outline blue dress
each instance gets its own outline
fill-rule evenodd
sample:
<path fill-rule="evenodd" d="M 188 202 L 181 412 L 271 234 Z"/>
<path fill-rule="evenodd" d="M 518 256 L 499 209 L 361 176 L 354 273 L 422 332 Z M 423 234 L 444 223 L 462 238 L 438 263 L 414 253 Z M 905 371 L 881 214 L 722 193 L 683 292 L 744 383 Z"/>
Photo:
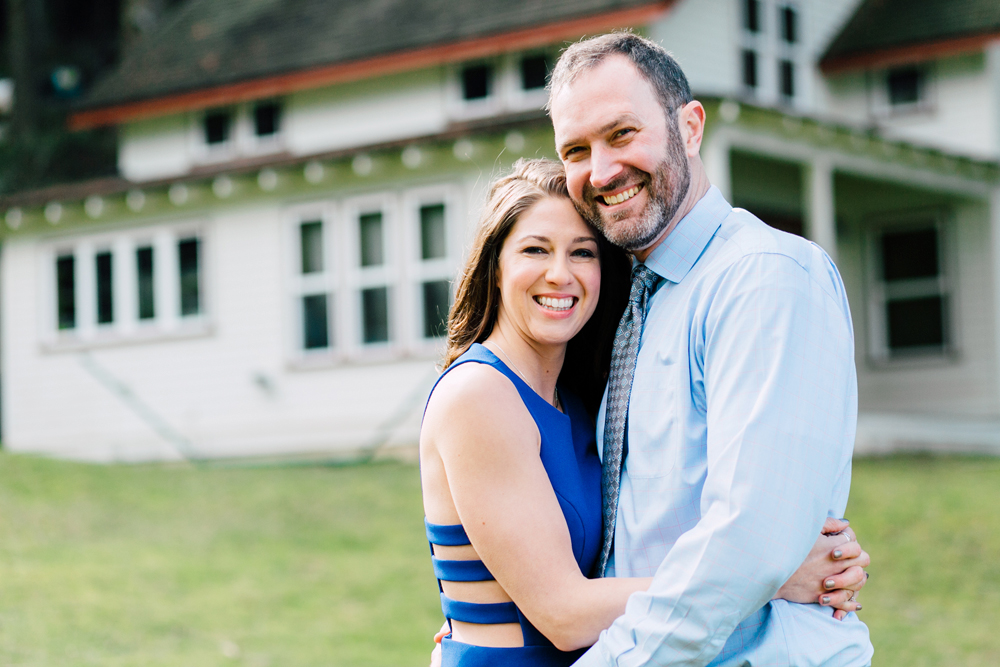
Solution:
<path fill-rule="evenodd" d="M 596 448 L 593 424 L 580 401 L 563 390 L 559 392 L 565 415 L 544 400 L 487 348 L 474 343 L 470 349 L 455 361 L 441 377 L 461 364 L 472 362 L 490 365 L 510 379 L 536 424 L 541 437 L 540 458 L 555 491 L 569 529 L 574 555 L 583 573 L 589 573 L 597 560 L 601 537 L 601 470 Z M 455 641 L 448 636 L 442 642 L 442 667 L 564 667 L 572 664 L 584 651 L 561 652 L 531 624 L 513 602 L 493 604 L 476 604 L 455 600 L 445 596 L 440 581 L 488 581 L 494 578 L 481 561 L 449 561 L 432 557 L 432 561 L 441 592 L 442 609 L 447 619 L 479 624 L 520 623 L 525 646 L 513 648 L 480 647 Z M 462 525 L 434 525 L 425 520 L 427 536 L 432 545 L 457 546 L 470 544 Z"/>

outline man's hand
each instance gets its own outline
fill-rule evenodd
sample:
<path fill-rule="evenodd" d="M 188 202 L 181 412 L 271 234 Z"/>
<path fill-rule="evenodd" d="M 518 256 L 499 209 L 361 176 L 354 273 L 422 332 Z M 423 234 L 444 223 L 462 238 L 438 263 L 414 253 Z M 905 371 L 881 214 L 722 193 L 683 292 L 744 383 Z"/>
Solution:
<path fill-rule="evenodd" d="M 856 595 L 866 583 L 867 575 L 864 570 L 870 563 L 870 557 L 860 546 L 846 521 L 828 518 L 824 525 L 822 533 L 804 562 L 796 572 L 779 590 L 775 597 L 801 603 L 817 603 L 835 608 L 834 617 L 841 621 L 850 611 L 861 610 L 861 604 L 857 602 Z"/>

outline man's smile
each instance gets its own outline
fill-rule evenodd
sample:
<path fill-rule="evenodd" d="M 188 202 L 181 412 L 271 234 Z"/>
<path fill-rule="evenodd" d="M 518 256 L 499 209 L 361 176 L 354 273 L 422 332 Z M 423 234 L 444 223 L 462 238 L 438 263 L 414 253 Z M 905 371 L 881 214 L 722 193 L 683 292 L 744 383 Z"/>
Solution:
<path fill-rule="evenodd" d="M 625 190 L 612 195 L 598 195 L 596 198 L 598 202 L 606 206 L 613 206 L 619 204 L 632 198 L 642 190 L 643 186 L 644 185 L 640 184 L 631 187 Z"/>

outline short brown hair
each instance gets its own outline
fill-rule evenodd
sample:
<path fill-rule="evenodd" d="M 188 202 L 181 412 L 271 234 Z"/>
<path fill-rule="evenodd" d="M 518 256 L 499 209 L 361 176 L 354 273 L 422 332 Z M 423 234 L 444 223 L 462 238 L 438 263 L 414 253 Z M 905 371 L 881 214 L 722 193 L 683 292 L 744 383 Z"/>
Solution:
<path fill-rule="evenodd" d="M 562 53 L 551 74 L 548 86 L 550 94 L 549 103 L 560 89 L 571 84 L 582 73 L 594 68 L 610 56 L 616 54 L 626 56 L 653 88 L 663 107 L 666 119 L 672 119 L 677 109 L 693 100 L 688 81 L 676 60 L 661 46 L 650 40 L 627 31 L 621 31 L 582 40 L 573 44 Z"/>

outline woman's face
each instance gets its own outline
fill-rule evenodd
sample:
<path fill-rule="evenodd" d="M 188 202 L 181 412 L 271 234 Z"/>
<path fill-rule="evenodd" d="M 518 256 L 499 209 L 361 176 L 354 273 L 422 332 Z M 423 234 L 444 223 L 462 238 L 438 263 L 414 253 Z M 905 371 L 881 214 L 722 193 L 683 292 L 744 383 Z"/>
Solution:
<path fill-rule="evenodd" d="M 545 197 L 523 213 L 512 228 L 501 249 L 499 283 L 501 294 L 499 319 L 514 327 L 526 340 L 547 345 L 566 343 L 583 327 L 595 310 L 599 296 L 601 274 L 596 233 L 584 223 L 568 198 Z"/>

